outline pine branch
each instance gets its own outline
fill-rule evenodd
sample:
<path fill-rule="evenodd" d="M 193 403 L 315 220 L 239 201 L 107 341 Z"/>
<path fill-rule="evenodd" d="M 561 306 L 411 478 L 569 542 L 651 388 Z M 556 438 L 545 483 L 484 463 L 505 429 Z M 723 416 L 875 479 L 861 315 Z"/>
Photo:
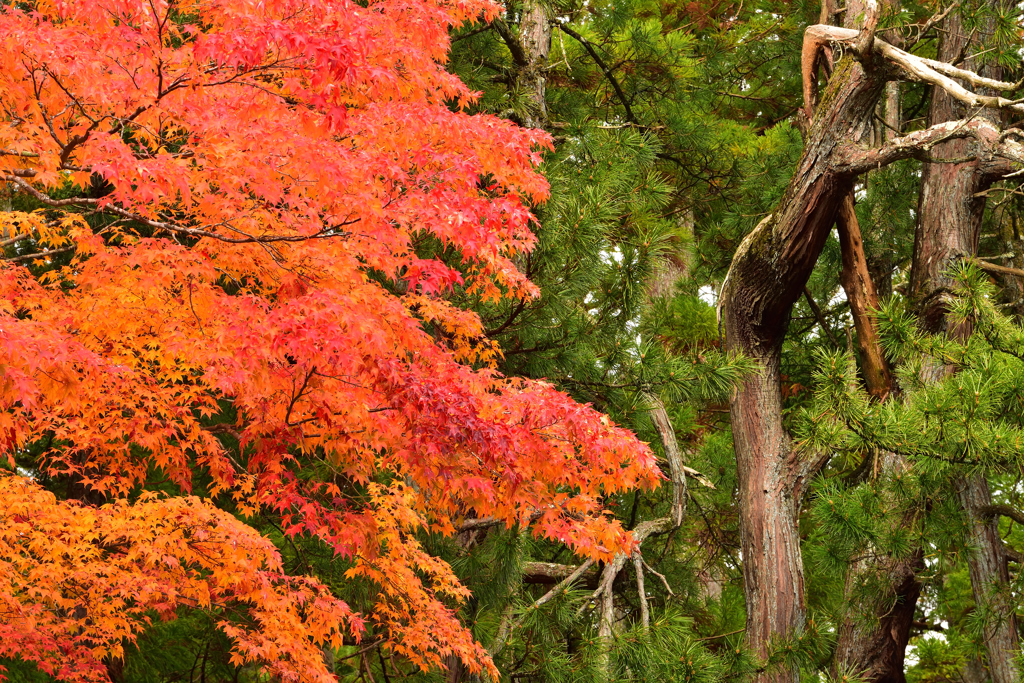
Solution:
<path fill-rule="evenodd" d="M 808 288 L 804 286 L 804 297 L 821 328 L 835 347 L 839 348 L 840 345 L 832 330 L 828 325 L 820 308 L 815 301 Z"/>
<path fill-rule="evenodd" d="M 626 113 L 627 120 L 634 124 L 638 123 L 619 81 L 616 78 L 611 70 L 597 52 L 591 43 L 578 33 L 561 23 L 556 22 L 555 26 L 581 43 L 585 49 L 602 71 L 611 84 Z"/>

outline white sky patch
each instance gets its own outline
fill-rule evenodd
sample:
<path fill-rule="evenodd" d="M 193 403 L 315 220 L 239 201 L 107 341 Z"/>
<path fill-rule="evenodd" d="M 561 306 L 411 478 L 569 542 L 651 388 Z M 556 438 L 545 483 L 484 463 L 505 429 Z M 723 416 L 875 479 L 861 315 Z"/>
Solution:
<path fill-rule="evenodd" d="M 713 307 L 717 306 L 717 298 L 718 298 L 716 290 L 710 285 L 703 285 L 698 291 L 698 297 L 704 302 Z"/>
<path fill-rule="evenodd" d="M 618 246 L 615 246 L 610 249 L 604 252 L 603 256 L 604 255 L 612 261 L 617 264 L 622 264 L 623 260 L 623 254 Z"/>

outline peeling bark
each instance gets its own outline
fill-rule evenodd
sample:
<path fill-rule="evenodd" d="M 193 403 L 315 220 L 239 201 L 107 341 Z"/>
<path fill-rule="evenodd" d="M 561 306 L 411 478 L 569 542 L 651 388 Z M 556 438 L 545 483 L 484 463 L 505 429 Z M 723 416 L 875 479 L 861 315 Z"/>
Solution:
<path fill-rule="evenodd" d="M 652 405 L 651 412 L 651 418 L 661 439 L 669 465 L 673 496 L 670 516 L 673 527 L 677 528 L 682 525 L 686 509 L 687 487 L 685 467 L 670 419 L 663 403 L 658 397 L 652 395 L 648 397 Z"/>
<path fill-rule="evenodd" d="M 790 440 L 783 427 L 779 371 L 780 353 L 793 303 L 800 296 L 839 211 L 840 202 L 852 191 L 854 176 L 837 172 L 835 158 L 846 139 L 859 139 L 867 128 L 886 79 L 865 71 L 857 61 L 847 58 L 838 63 L 810 127 L 803 157 L 780 206 L 747 237 L 738 249 L 723 288 L 722 309 L 729 350 L 740 351 L 759 362 L 761 373 L 743 383 L 730 404 L 739 482 L 741 535 L 747 616 L 746 642 L 760 657 L 767 657 L 772 640 L 799 635 L 805 624 L 804 580 L 797 522 L 800 492 L 814 465 L 791 448 Z M 759 681 L 796 681 L 799 673 L 786 667 L 761 673 Z"/>
<path fill-rule="evenodd" d="M 943 332 L 954 337 L 965 337 L 971 333 L 967 326 L 953 327 L 947 316 L 951 284 L 946 270 L 958 260 L 976 256 L 985 201 L 984 193 L 994 178 L 978 160 L 975 140 L 959 139 L 942 143 L 934 148 L 935 155 L 950 159 L 971 159 L 960 163 L 926 163 L 923 170 L 911 283 L 911 295 L 917 303 L 923 327 L 927 332 Z M 985 639 L 989 672 L 993 683 L 1015 683 L 1018 679 L 1015 656 L 1019 650 L 1015 616 L 1005 599 L 1009 578 L 1006 554 L 998 533 L 998 520 L 986 518 L 983 511 L 991 502 L 988 483 L 983 474 L 969 476 L 957 493 L 969 521 L 967 539 L 972 550 L 967 561 L 976 604 L 988 604 L 995 615 L 993 623 L 986 624 Z M 952 60 L 970 48 L 971 38 L 964 29 L 958 15 L 954 13 L 946 19 L 938 50 L 938 60 Z M 933 124 L 960 118 L 967 113 L 961 100 L 936 87 L 931 103 L 928 121 Z M 977 114 L 995 126 L 1001 121 L 999 111 L 985 110 Z M 999 69 L 982 67 L 978 74 L 994 82 L 999 82 Z M 952 369 L 935 366 L 936 374 L 947 375 Z M 969 58 L 964 66 L 970 70 L 976 67 Z"/>
<path fill-rule="evenodd" d="M 841 204 L 837 226 L 841 248 L 842 266 L 840 280 L 851 307 L 861 359 L 861 366 L 869 393 L 880 400 L 884 400 L 892 390 L 893 380 L 891 370 L 882 350 L 877 323 L 871 316 L 871 312 L 879 307 L 879 299 L 868 268 L 861 231 L 855 210 L 853 196 L 849 193 Z"/>
<path fill-rule="evenodd" d="M 954 78 L 976 86 L 1012 91 L 1014 85 L 910 54 L 874 37 L 870 26 L 864 31 L 817 25 L 806 30 L 802 63 L 805 99 L 804 116 L 810 121 L 804 154 L 779 206 L 740 244 L 722 288 L 719 313 L 727 334 L 727 348 L 744 354 L 759 364 L 761 372 L 738 387 L 730 406 L 739 481 L 741 539 L 747 610 L 746 642 L 764 658 L 775 640 L 797 636 L 804 628 L 805 611 L 797 516 L 804 486 L 827 458 L 794 452 L 783 426 L 779 371 L 781 350 L 793 305 L 801 292 L 857 175 L 899 159 L 930 158 L 933 149 L 954 140 L 973 139 L 976 166 L 990 170 L 1024 160 L 1024 146 L 1004 135 L 990 122 L 978 118 L 942 124 L 896 138 L 873 150 L 857 143 L 869 133 L 877 104 L 888 80 L 905 79 L 931 83 L 955 99 L 971 106 L 1024 110 L 1022 103 L 969 91 Z M 838 62 L 817 108 L 817 75 L 823 51 L 838 43 L 852 55 Z M 797 670 L 781 667 L 759 673 L 758 682 L 797 681 Z"/>

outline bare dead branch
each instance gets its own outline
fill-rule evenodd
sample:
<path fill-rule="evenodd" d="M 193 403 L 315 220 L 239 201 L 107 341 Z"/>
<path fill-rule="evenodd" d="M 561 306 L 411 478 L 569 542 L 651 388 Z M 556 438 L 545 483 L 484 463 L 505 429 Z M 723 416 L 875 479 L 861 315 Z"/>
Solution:
<path fill-rule="evenodd" d="M 1024 83 L 1011 83 L 985 78 L 972 71 L 957 68 L 949 64 L 911 54 L 875 37 L 873 41 L 872 53 L 876 52 L 901 70 L 907 80 L 931 84 L 944 90 L 956 99 L 971 107 L 1002 108 L 1024 113 L 1024 100 L 1012 100 L 997 96 L 980 95 L 960 85 L 953 78 L 961 79 L 977 87 L 986 87 L 1002 91 L 1013 91 L 1019 89 Z M 830 43 L 839 44 L 856 51 L 862 36 L 862 31 L 819 24 L 808 28 L 805 33 L 802 61 L 804 88 L 805 112 L 816 96 L 817 64 L 821 48 Z"/>
<path fill-rule="evenodd" d="M 999 131 L 986 119 L 966 119 L 941 123 L 894 139 L 880 147 L 870 148 L 851 143 L 846 144 L 836 155 L 836 171 L 857 175 L 903 159 L 914 158 L 931 161 L 928 154 L 935 146 L 948 140 L 972 137 L 982 142 L 989 150 L 989 154 L 996 154 L 1002 151 L 1003 144 L 999 142 Z M 1008 147 L 1006 151 L 1012 155 L 1017 157 L 1018 151 Z M 1019 145 L 1020 152 L 1024 152 L 1024 148 Z"/>
<path fill-rule="evenodd" d="M 633 551 L 632 557 L 637 583 L 638 596 L 641 613 L 641 622 L 644 630 L 649 629 L 650 623 L 650 614 L 644 582 L 643 559 L 639 549 Z"/>
<path fill-rule="evenodd" d="M 668 582 L 666 578 L 663 574 L 658 572 L 651 567 L 641 556 L 642 561 L 645 568 L 652 574 L 659 578 L 668 594 L 674 596 L 675 594 Z"/>
<path fill-rule="evenodd" d="M 522 573 L 524 582 L 533 583 L 553 583 L 567 578 L 577 573 L 578 567 L 571 565 L 543 562 L 524 562 Z"/>
<path fill-rule="evenodd" d="M 681 526 L 685 515 L 687 491 L 687 484 L 682 455 L 677 442 L 673 426 L 663 403 L 660 398 L 652 394 L 647 397 L 651 405 L 650 414 L 655 427 L 661 439 L 669 465 L 670 474 L 673 490 L 673 496 L 671 512 L 672 521 L 675 527 Z"/>

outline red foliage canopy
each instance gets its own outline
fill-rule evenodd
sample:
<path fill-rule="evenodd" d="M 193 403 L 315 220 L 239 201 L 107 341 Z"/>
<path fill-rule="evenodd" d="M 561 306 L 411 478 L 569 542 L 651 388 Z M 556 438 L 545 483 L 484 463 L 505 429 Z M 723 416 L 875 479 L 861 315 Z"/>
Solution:
<path fill-rule="evenodd" d="M 425 528 L 448 534 L 466 516 L 490 516 L 566 543 L 582 554 L 607 558 L 630 541 L 600 507 L 602 494 L 656 481 L 652 455 L 636 438 L 546 384 L 500 377 L 492 368 L 498 349 L 484 337 L 479 319 L 444 297 L 456 285 L 484 298 L 536 294 L 513 262 L 533 245 L 528 202 L 543 201 L 547 186 L 535 169 L 546 135 L 491 117 L 464 113 L 474 94 L 444 69 L 450 27 L 498 10 L 489 0 L 182 0 L 39 0 L 0 7 L 0 175 L 35 211 L 0 211 L 0 231 L 39 246 L 38 265 L 70 251 L 71 262 L 35 279 L 23 258 L 0 266 L 0 441 L 9 458 L 46 437 L 39 473 L 71 476 L 111 501 L 100 507 L 58 501 L 25 476 L 0 475 L 0 656 L 21 656 L 68 680 L 89 678 L 156 614 L 170 616 L 180 606 L 216 610 L 240 661 L 261 661 L 285 678 L 329 678 L 316 648 L 374 621 L 391 649 L 428 668 L 453 653 L 474 670 L 492 665 L 451 610 L 466 592 L 446 565 L 421 549 L 414 532 Z M 210 495 L 230 496 L 242 515 L 271 510 L 283 517 L 288 533 L 320 537 L 381 589 L 372 615 L 356 615 L 315 579 L 284 576 L 276 550 L 245 524 L 196 497 L 137 496 L 156 468 L 187 494 L 201 475 Z M 427 236 L 462 256 L 459 268 L 416 256 L 415 245 Z M 226 616 L 228 606 L 249 613 L 248 628 Z"/>

